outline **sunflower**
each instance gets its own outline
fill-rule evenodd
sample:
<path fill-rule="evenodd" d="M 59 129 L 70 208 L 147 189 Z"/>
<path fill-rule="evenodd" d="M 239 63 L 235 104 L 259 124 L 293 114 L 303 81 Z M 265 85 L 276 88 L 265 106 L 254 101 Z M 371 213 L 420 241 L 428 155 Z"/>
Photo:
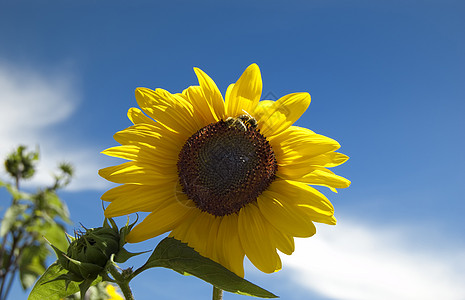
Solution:
<path fill-rule="evenodd" d="M 118 293 L 116 288 L 113 285 L 109 284 L 106 287 L 106 293 L 107 293 L 109 298 L 106 299 L 108 300 L 124 300 L 122 296 Z"/>
<path fill-rule="evenodd" d="M 170 236 L 188 244 L 202 255 L 219 263 L 240 276 L 244 276 L 243 260 L 246 255 L 256 268 L 269 274 L 281 269 L 281 261 L 277 251 L 290 255 L 294 250 L 294 237 L 311 237 L 316 231 L 313 221 L 334 225 L 336 221 L 332 204 L 323 194 L 310 185 L 326 186 L 333 190 L 349 187 L 350 181 L 326 169 L 344 163 L 349 157 L 334 151 L 341 146 L 334 140 L 293 124 L 304 112 L 310 104 L 310 95 L 306 93 L 292 93 L 275 101 L 261 100 L 262 82 L 259 67 L 252 63 L 236 82 L 228 87 L 224 100 L 214 81 L 200 69 L 194 68 L 200 85 L 189 87 L 181 93 L 172 94 L 162 89 L 136 88 L 135 95 L 139 108 L 129 108 L 128 116 L 134 125 L 115 134 L 114 139 L 122 145 L 104 150 L 104 154 L 129 160 L 119 165 L 101 169 L 98 174 L 112 182 L 122 184 L 104 193 L 101 199 L 111 202 L 105 210 L 105 217 L 115 217 L 137 212 L 151 212 L 127 236 L 127 242 L 137 243 L 170 231 Z"/>

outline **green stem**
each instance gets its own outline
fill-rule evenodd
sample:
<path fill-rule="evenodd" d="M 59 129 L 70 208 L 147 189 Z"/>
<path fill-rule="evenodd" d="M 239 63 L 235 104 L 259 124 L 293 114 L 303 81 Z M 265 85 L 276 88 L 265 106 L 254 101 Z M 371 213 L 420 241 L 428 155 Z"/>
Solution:
<path fill-rule="evenodd" d="M 115 282 L 120 288 L 126 300 L 135 300 L 129 285 L 130 278 L 125 278 L 125 276 L 119 272 L 114 264 L 110 264 L 108 268 L 108 269 L 110 273 L 113 277 L 115 281 Z"/>
<path fill-rule="evenodd" d="M 223 290 L 220 289 L 215 286 L 213 286 L 213 295 L 212 300 L 222 300 L 223 298 Z"/>
<path fill-rule="evenodd" d="M 9 279 L 9 284 L 8 282 L 7 289 L 5 291 L 4 298 L 2 299 L 7 299 L 9 293 L 11 289 L 13 281 L 15 277 L 16 272 L 18 268 L 16 266 L 11 273 L 12 273 Z"/>
<path fill-rule="evenodd" d="M 2 280 L 0 290 L 0 299 L 5 300 L 11 288 L 11 283 L 15 276 L 16 271 L 18 266 L 19 257 L 22 251 L 18 244 L 22 237 L 22 230 L 16 231 L 12 231 L 14 230 L 9 231 L 5 237 L 4 243 L 7 243 L 8 233 L 10 233 L 12 237 L 12 243 L 10 251 L 10 256 L 5 263 L 4 269 L 5 269 Z M 9 282 L 4 290 L 8 275 L 10 275 Z M 19 254 L 15 255 L 18 250 Z M 13 266 L 13 270 L 9 269 Z"/>

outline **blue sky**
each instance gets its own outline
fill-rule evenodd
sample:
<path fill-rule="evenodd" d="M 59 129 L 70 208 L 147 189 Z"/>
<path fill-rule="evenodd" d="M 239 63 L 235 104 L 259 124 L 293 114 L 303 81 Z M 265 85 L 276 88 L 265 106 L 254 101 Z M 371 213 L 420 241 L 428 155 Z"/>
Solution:
<path fill-rule="evenodd" d="M 351 160 L 332 171 L 351 180 L 353 186 L 336 194 L 324 190 L 335 206 L 338 226 L 320 225 L 316 237 L 297 241 L 296 253 L 289 257 L 282 255 L 284 270 L 272 275 L 261 274 L 246 263 L 246 277 L 286 299 L 344 300 L 387 299 L 465 299 L 465 228 L 463 187 L 465 110 L 465 3 L 461 1 L 332 1 L 177 1 L 155 3 L 150 1 L 105 1 L 82 3 L 52 0 L 40 3 L 32 1 L 0 1 L 0 153 L 2 157 L 20 143 L 41 147 L 42 157 L 38 177 L 29 186 L 51 182 L 50 171 L 57 162 L 67 160 L 75 164 L 78 174 L 69 189 L 61 194 L 70 207 L 73 221 L 90 227 L 101 225 L 103 215 L 99 196 L 112 185 L 97 177 L 97 169 L 119 163 L 98 153 L 116 144 L 111 135 L 130 125 L 126 117 L 127 109 L 136 105 L 134 91 L 135 87 L 164 88 L 174 93 L 197 83 L 192 67 L 200 67 L 213 78 L 222 92 L 254 61 L 260 66 L 264 84 L 263 93 L 279 97 L 292 92 L 309 91 L 313 102 L 297 124 L 338 140 Z M 135 280 L 133 284 L 137 299 L 205 299 L 211 297 L 210 286 L 195 278 L 183 277 L 171 271 L 156 269 Z M 139 245 L 130 245 L 130 249 L 151 249 L 159 239 L 154 239 Z M 11 299 L 26 299 L 17 285 Z M 225 299 L 246 299 L 242 296 L 226 294 Z"/>

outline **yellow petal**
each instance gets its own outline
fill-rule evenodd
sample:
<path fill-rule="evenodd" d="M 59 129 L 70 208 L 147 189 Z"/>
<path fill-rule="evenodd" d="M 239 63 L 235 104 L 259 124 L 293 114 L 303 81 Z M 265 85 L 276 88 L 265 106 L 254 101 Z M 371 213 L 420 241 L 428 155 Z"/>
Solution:
<path fill-rule="evenodd" d="M 203 91 L 204 98 L 210 109 L 212 111 L 216 121 L 224 118 L 225 116 L 224 100 L 217 86 L 213 80 L 204 72 L 198 68 L 193 68 L 198 78 L 199 84 Z"/>
<path fill-rule="evenodd" d="M 273 240 L 276 247 L 280 251 L 285 254 L 290 255 L 294 252 L 295 248 L 295 245 L 293 236 L 291 235 L 286 234 L 281 231 L 277 229 L 269 222 L 269 224 L 267 227 L 269 230 L 272 241 Z"/>
<path fill-rule="evenodd" d="M 153 148 L 135 145 L 126 145 L 122 146 L 118 146 L 106 149 L 100 153 L 110 156 L 121 158 L 129 160 L 136 160 L 141 162 L 150 164 L 153 163 L 161 163 L 165 165 L 176 167 L 176 159 L 177 155 L 173 155 L 173 152 L 163 151 L 165 149 L 159 149 L 158 148 L 156 152 Z"/>
<path fill-rule="evenodd" d="M 108 202 L 112 202 L 117 200 L 126 198 L 126 202 L 131 205 L 131 201 L 128 201 L 131 197 L 138 198 L 141 196 L 145 197 L 146 195 L 155 193 L 162 189 L 166 190 L 166 184 L 161 184 L 157 186 L 149 186 L 134 184 L 124 184 L 113 188 L 105 192 L 101 197 L 101 199 Z M 171 190 L 171 195 L 174 192 Z"/>
<path fill-rule="evenodd" d="M 106 287 L 106 291 L 109 297 L 108 300 L 124 300 L 122 296 L 119 294 L 114 286 L 110 284 L 109 283 Z"/>
<path fill-rule="evenodd" d="M 288 202 L 279 201 L 280 195 L 270 191 L 265 191 L 259 196 L 257 200 L 260 210 L 265 217 L 274 227 L 288 235 L 298 237 L 310 237 L 316 233 L 316 229 L 314 225 L 305 213 L 298 206 Z"/>
<path fill-rule="evenodd" d="M 185 216 L 184 221 L 177 226 L 170 234 L 170 236 L 182 241 L 192 247 L 202 255 L 211 259 L 219 263 L 239 276 L 244 277 L 243 261 L 245 253 L 241 246 L 238 233 L 237 214 L 220 217 L 216 217 L 198 209 L 194 209 Z"/>
<path fill-rule="evenodd" d="M 335 188 L 345 188 L 349 187 L 351 182 L 345 178 L 337 175 L 330 171 L 324 168 L 315 168 L 314 170 L 304 175 L 300 176 L 284 176 L 289 179 L 310 184 L 315 185 L 321 185 L 330 187 Z M 281 171 L 285 171 L 286 168 L 281 168 Z M 281 173 L 278 175 L 282 178 Z M 278 169 L 278 174 L 280 171 Z"/>
<path fill-rule="evenodd" d="M 191 136 L 194 133 L 200 128 L 193 113 L 193 108 L 191 104 L 181 97 L 174 95 L 163 89 L 156 89 L 155 91 L 145 88 L 137 88 L 135 93 L 137 102 L 144 112 L 146 112 L 149 116 L 171 129 L 187 137 Z"/>
<path fill-rule="evenodd" d="M 225 96 L 225 110 L 226 108 L 226 102 L 230 100 L 226 100 L 226 99 L 230 99 L 230 96 L 232 91 L 234 87 L 234 83 L 233 83 L 229 85 L 226 91 Z M 226 112 L 227 114 L 227 111 Z"/>
<path fill-rule="evenodd" d="M 219 262 L 224 266 L 239 276 L 244 278 L 244 270 L 243 263 L 245 252 L 242 246 L 239 234 L 238 221 L 238 214 L 233 214 L 221 217 L 221 222 L 217 232 L 218 240 L 218 252 L 217 250 Z"/>
<path fill-rule="evenodd" d="M 165 201 L 173 196 L 173 190 L 169 188 L 166 188 L 166 185 L 152 186 L 126 184 L 112 189 L 103 194 L 101 198 L 105 201 L 111 201 L 110 205 L 105 210 L 105 216 L 109 218 L 125 215 L 140 211 L 149 212 L 154 210 L 162 204 Z"/>
<path fill-rule="evenodd" d="M 289 163 L 290 164 L 279 165 L 276 175 L 281 178 L 286 179 L 294 180 L 298 181 L 301 177 L 311 172 L 315 169 L 315 166 L 303 163 L 299 164 L 295 164 Z"/>
<path fill-rule="evenodd" d="M 330 152 L 314 157 L 308 161 L 308 164 L 313 166 L 330 167 L 335 167 L 340 165 L 346 162 L 349 158 L 349 157 L 341 153 L 335 152 Z"/>
<path fill-rule="evenodd" d="M 239 234 L 242 246 L 245 251 L 245 253 L 254 266 L 266 273 L 272 273 L 279 269 L 280 265 L 280 259 L 276 251 L 276 249 L 270 237 L 270 235 L 266 226 L 266 221 L 258 208 L 255 204 L 251 203 L 242 208 L 239 213 Z"/>
<path fill-rule="evenodd" d="M 167 150 L 165 154 L 169 155 L 169 153 L 176 154 L 180 151 L 185 141 L 181 136 L 165 128 L 163 128 L 159 125 L 155 126 L 148 124 L 136 124 L 114 134 L 114 139 L 122 145 L 133 145 L 151 147 L 157 151 L 162 151 Z"/>
<path fill-rule="evenodd" d="M 177 156 L 176 152 L 168 151 L 162 148 L 151 147 L 144 145 L 126 145 L 122 146 L 118 146 L 106 149 L 100 153 L 110 156 L 121 158 L 129 160 L 137 161 L 148 164 L 153 164 L 167 168 L 176 168 Z"/>
<path fill-rule="evenodd" d="M 129 109 L 127 114 L 129 119 L 134 123 L 132 124 L 147 124 L 156 125 L 156 122 L 148 117 L 144 115 L 144 114 L 140 109 L 133 107 Z"/>
<path fill-rule="evenodd" d="M 185 235 L 185 239 L 188 243 L 189 246 L 193 248 L 203 256 L 207 256 L 208 236 L 209 238 L 210 229 L 214 219 L 214 216 L 208 213 L 201 211 L 197 209 L 198 211 L 197 215 L 193 218 L 187 231 Z"/>
<path fill-rule="evenodd" d="M 335 224 L 335 220 L 333 216 L 334 212 L 334 208 L 328 199 L 321 193 L 314 188 L 307 185 L 308 184 L 287 180 L 283 180 L 278 178 L 271 184 L 266 192 L 273 193 L 273 196 L 281 203 L 299 209 L 300 212 L 306 214 L 312 221 L 329 224 Z"/>
<path fill-rule="evenodd" d="M 174 238 L 185 243 L 189 244 L 189 240 L 187 238 L 188 231 L 189 231 L 193 222 L 197 217 L 200 213 L 201 211 L 197 209 L 192 209 L 188 211 L 184 217 L 183 222 L 178 224 L 172 231 L 169 235 L 169 236 Z"/>
<path fill-rule="evenodd" d="M 276 101 L 268 100 L 261 100 L 257 105 L 253 113 L 253 116 L 257 121 L 263 118 L 267 115 L 270 114 L 270 111 L 275 102 Z M 257 125 L 258 128 L 261 129 L 263 124 L 262 122 L 259 122 Z"/>
<path fill-rule="evenodd" d="M 202 122 L 201 127 L 203 127 L 211 123 L 216 122 L 216 114 L 212 110 L 212 108 L 208 105 L 204 96 L 204 92 L 200 86 L 190 86 L 182 92 L 182 96 L 193 105 L 194 114 L 198 115 Z"/>
<path fill-rule="evenodd" d="M 235 117 L 242 114 L 247 113 L 251 114 L 255 109 L 260 99 L 262 90 L 262 81 L 259 67 L 254 63 L 247 68 L 231 89 L 229 93 L 227 91 L 225 100 L 226 116 Z"/>
<path fill-rule="evenodd" d="M 217 262 L 221 264 L 219 260 L 219 256 L 218 255 L 219 251 L 223 251 L 223 249 L 222 245 L 219 241 L 218 237 L 218 233 L 221 222 L 222 217 L 214 217 L 210 226 L 208 236 L 206 251 L 206 257 L 208 257 Z"/>
<path fill-rule="evenodd" d="M 277 254 L 276 253 L 277 259 L 275 269 L 274 273 L 275 272 L 276 272 L 282 269 L 282 262 L 279 255 Z"/>
<path fill-rule="evenodd" d="M 183 221 L 185 215 L 194 208 L 183 205 L 173 197 L 170 201 L 165 201 L 161 207 L 151 213 L 139 224 L 133 228 L 125 240 L 130 243 L 137 243 L 162 234 L 175 228 L 180 223 Z"/>
<path fill-rule="evenodd" d="M 309 130 L 308 129 L 295 126 L 292 126 L 282 133 L 276 136 L 270 137 L 269 140 L 275 154 L 279 166 L 294 164 L 308 163 L 313 158 L 319 155 L 337 150 L 340 146 L 338 142 L 322 135 L 316 134 Z"/>
<path fill-rule="evenodd" d="M 309 93 L 294 93 L 285 96 L 279 99 L 275 102 L 269 100 L 263 101 L 263 104 L 259 105 L 259 109 L 254 111 L 254 117 L 257 119 L 258 125 L 263 135 L 268 137 L 279 134 L 296 122 L 309 106 L 311 99 Z"/>
<path fill-rule="evenodd" d="M 99 170 L 99 175 L 108 180 L 117 183 L 130 183 L 150 185 L 156 185 L 162 182 L 171 182 L 177 178 L 177 168 L 165 168 L 139 162 L 135 161 L 131 161 L 115 166 L 109 167 Z"/>
<path fill-rule="evenodd" d="M 121 158 L 129 160 L 137 160 L 140 149 L 138 146 L 132 145 L 128 145 L 124 146 L 119 146 L 106 149 L 100 153 L 110 156 Z"/>

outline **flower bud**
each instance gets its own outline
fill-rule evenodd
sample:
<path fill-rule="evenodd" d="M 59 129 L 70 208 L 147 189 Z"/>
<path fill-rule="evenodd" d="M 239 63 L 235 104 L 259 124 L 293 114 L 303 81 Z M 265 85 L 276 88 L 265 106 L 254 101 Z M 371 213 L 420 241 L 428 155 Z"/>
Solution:
<path fill-rule="evenodd" d="M 65 253 L 50 243 L 57 256 L 57 263 L 68 272 L 48 281 L 42 284 L 60 280 L 65 280 L 66 289 L 71 282 L 79 282 L 79 287 L 82 300 L 86 292 L 91 286 L 96 284 L 96 280 L 99 275 L 108 279 L 108 272 L 105 268 L 113 268 L 118 263 L 124 263 L 127 259 L 146 252 L 132 253 L 124 249 L 125 238 L 137 221 L 131 224 L 127 223 L 123 228 L 119 229 L 114 221 L 111 219 L 105 219 L 102 227 L 89 229 L 85 228 L 85 232 L 82 231 L 76 232 L 74 237 L 67 235 L 70 242 L 67 252 Z"/>
<path fill-rule="evenodd" d="M 100 227 L 98 228 L 86 229 L 86 231 L 77 233 L 76 239 L 69 245 L 65 260 L 62 259 L 60 262 L 62 266 L 75 276 L 76 279 L 84 279 L 97 277 L 103 270 L 107 262 L 110 258 L 112 254 L 117 254 L 120 249 L 119 242 L 120 239 L 118 230 L 110 227 Z"/>

